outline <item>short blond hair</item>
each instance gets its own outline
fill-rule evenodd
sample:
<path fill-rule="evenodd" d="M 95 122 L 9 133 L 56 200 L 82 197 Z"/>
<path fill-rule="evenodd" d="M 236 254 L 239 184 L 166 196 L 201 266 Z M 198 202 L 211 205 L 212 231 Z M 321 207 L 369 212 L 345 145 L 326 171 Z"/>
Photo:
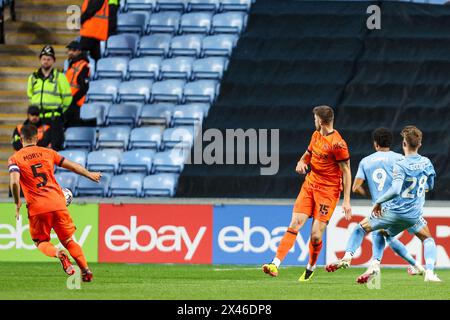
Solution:
<path fill-rule="evenodd" d="M 422 138 L 423 135 L 421 131 L 416 127 L 411 125 L 403 128 L 402 132 L 401 130 L 401 135 L 407 143 L 409 147 L 415 149 L 421 146 Z"/>

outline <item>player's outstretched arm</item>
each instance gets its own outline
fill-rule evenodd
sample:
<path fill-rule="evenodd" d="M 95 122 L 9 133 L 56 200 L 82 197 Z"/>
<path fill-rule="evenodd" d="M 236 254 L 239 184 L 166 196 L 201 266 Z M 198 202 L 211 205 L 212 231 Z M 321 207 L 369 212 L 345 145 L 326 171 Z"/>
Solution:
<path fill-rule="evenodd" d="M 359 178 L 355 178 L 352 188 L 353 193 L 355 193 L 361 195 L 365 197 L 369 197 L 369 195 L 363 185 L 365 181 L 363 179 Z"/>
<path fill-rule="evenodd" d="M 15 212 L 16 220 L 18 220 L 20 213 L 21 202 L 20 195 L 20 173 L 15 171 L 10 173 L 10 186 L 16 207 Z"/>
<path fill-rule="evenodd" d="M 347 161 L 343 161 L 339 162 L 339 165 L 342 171 L 343 175 L 344 194 L 344 198 L 342 206 L 342 208 L 345 214 L 346 220 L 350 220 L 352 216 L 352 212 L 350 203 L 351 185 L 351 175 L 350 160 L 345 160 Z"/>
<path fill-rule="evenodd" d="M 99 172 L 91 172 L 79 164 L 71 161 L 65 158 L 61 165 L 61 167 L 76 173 L 85 177 L 93 181 L 98 183 L 100 181 L 102 174 Z"/>

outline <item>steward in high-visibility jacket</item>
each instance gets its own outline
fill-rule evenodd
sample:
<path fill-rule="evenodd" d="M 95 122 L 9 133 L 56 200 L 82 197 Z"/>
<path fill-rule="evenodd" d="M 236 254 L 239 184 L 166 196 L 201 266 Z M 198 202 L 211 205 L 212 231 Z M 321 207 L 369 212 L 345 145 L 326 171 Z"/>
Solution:
<path fill-rule="evenodd" d="M 65 115 L 65 127 L 79 126 L 83 123 L 80 118 L 80 109 L 83 105 L 85 101 L 87 92 L 89 88 L 89 82 L 90 72 L 89 61 L 86 55 L 82 50 L 81 43 L 73 41 L 67 46 L 68 50 L 68 58 L 69 64 L 66 72 L 66 76 L 71 88 L 73 100 L 71 105 Z"/>
<path fill-rule="evenodd" d="M 29 106 L 27 113 L 27 120 L 23 124 L 17 125 L 13 133 L 11 142 L 14 149 L 16 151 L 20 150 L 23 147 L 20 136 L 22 127 L 29 124 L 36 126 L 38 133 L 38 138 L 37 145 L 43 147 L 48 147 L 51 145 L 50 126 L 51 125 L 43 124 L 39 117 L 39 108 L 33 106 Z"/>
<path fill-rule="evenodd" d="M 52 129 L 52 147 L 56 150 L 61 150 L 64 140 L 63 114 L 69 107 L 72 101 L 72 95 L 70 86 L 64 73 L 58 70 L 53 68 L 55 61 L 55 53 L 52 47 L 48 45 L 42 49 L 40 56 L 41 67 L 30 75 L 28 79 L 28 84 L 27 93 L 30 106 L 37 106 L 40 110 L 40 117 L 43 123 L 51 125 Z"/>
<path fill-rule="evenodd" d="M 82 12 L 80 19 L 81 24 L 80 35 L 83 37 L 92 38 L 103 41 L 106 41 L 108 37 L 108 25 L 109 9 L 108 0 L 84 0 L 81 8 Z"/>
<path fill-rule="evenodd" d="M 101 58 L 101 54 L 100 41 L 106 41 L 108 37 L 109 21 L 109 9 L 108 0 L 84 0 L 82 7 L 82 13 L 80 19 L 81 26 L 80 31 L 80 41 L 83 51 L 89 51 L 90 57 L 97 61 Z"/>
<path fill-rule="evenodd" d="M 29 76 L 27 92 L 30 106 L 37 106 L 40 110 L 40 117 L 44 119 L 55 117 L 60 117 L 69 107 L 72 101 L 72 96 L 70 86 L 65 75 L 57 69 L 53 69 L 54 60 L 54 51 L 52 49 L 48 52 L 53 52 L 53 54 L 46 54 L 45 48 L 39 57 L 48 56 L 53 57 L 53 64 L 49 61 L 44 61 L 45 65 L 43 65 Z"/>
<path fill-rule="evenodd" d="M 70 86 L 73 99 L 72 103 L 73 103 L 80 107 L 84 104 L 86 94 L 89 88 L 89 82 L 90 72 L 89 61 L 85 53 L 81 52 L 81 47 L 78 47 L 80 43 L 72 42 L 67 46 L 72 52 L 79 53 L 75 56 L 69 56 L 69 64 L 68 68 L 66 72 L 66 77 L 68 81 Z"/>

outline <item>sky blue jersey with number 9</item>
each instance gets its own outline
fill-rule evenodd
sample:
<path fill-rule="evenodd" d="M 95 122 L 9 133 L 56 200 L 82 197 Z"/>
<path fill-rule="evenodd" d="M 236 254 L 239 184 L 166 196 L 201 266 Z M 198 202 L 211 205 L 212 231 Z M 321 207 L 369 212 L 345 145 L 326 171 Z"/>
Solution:
<path fill-rule="evenodd" d="M 392 182 L 393 170 L 394 164 L 398 161 L 404 159 L 404 156 L 398 153 L 391 151 L 378 151 L 362 159 L 359 164 L 356 178 L 359 178 L 365 181 L 369 189 L 371 197 L 373 203 L 390 188 Z"/>
<path fill-rule="evenodd" d="M 398 195 L 386 204 L 386 209 L 393 213 L 400 214 L 407 218 L 417 218 L 422 215 L 423 207 L 425 200 L 425 194 L 428 188 L 430 191 L 434 186 L 434 181 L 436 174 L 433 166 L 431 162 L 428 158 L 417 154 L 417 155 L 408 156 L 394 164 L 392 186 L 385 196 L 389 196 L 388 192 L 392 191 Z M 379 202 L 380 198 L 376 201 Z"/>

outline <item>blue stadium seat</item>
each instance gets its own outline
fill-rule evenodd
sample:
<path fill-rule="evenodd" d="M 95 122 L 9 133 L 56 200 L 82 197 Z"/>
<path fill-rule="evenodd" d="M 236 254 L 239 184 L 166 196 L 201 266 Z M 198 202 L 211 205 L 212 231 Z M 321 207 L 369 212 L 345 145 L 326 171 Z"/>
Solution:
<path fill-rule="evenodd" d="M 61 156 L 71 161 L 79 164 L 84 167 L 86 166 L 87 155 L 87 151 L 82 149 L 67 149 L 59 152 Z M 69 171 L 64 168 L 57 166 L 57 171 Z"/>
<path fill-rule="evenodd" d="M 100 41 L 100 47 L 101 57 L 105 57 L 106 47 L 106 41 Z"/>
<path fill-rule="evenodd" d="M 181 79 L 188 80 L 191 78 L 192 68 L 193 63 L 195 59 L 191 57 L 175 57 L 177 58 L 168 59 L 164 60 L 161 65 L 161 79 L 165 80 L 168 79 Z"/>
<path fill-rule="evenodd" d="M 148 12 L 156 10 L 157 0 L 125 0 L 127 1 L 122 1 L 120 2 L 125 2 L 125 11 L 135 11 L 140 10 Z"/>
<path fill-rule="evenodd" d="M 222 10 L 225 11 L 245 11 L 249 12 L 252 2 L 252 0 L 220 0 L 220 1 L 222 5 Z"/>
<path fill-rule="evenodd" d="M 154 35 L 145 36 L 141 38 L 138 50 L 137 51 L 137 57 L 146 56 L 155 56 L 168 57 L 169 53 L 172 36 L 168 34 L 152 34 Z"/>
<path fill-rule="evenodd" d="M 227 69 L 228 61 L 225 57 L 209 57 L 208 58 L 200 59 L 196 60 L 193 64 L 192 71 L 192 78 L 196 80 L 201 79 L 215 79 L 220 80 L 222 77 L 225 70 Z"/>
<path fill-rule="evenodd" d="M 122 155 L 120 166 L 120 173 L 131 172 L 141 172 L 147 174 L 151 174 L 152 168 L 153 157 L 155 153 L 153 150 L 145 149 L 138 149 L 125 152 Z"/>
<path fill-rule="evenodd" d="M 150 96 L 151 90 L 153 83 L 154 82 L 150 80 L 145 80 L 141 79 L 137 80 L 134 80 L 120 83 L 118 101 L 120 102 L 129 101 L 140 102 L 144 103 L 150 100 Z"/>
<path fill-rule="evenodd" d="M 128 11 L 126 9 L 127 0 L 123 0 L 125 1 L 119 1 L 119 12 L 124 12 Z"/>
<path fill-rule="evenodd" d="M 158 6 L 159 10 L 164 11 L 171 10 L 182 11 L 186 11 L 188 2 L 190 0 L 158 0 Z"/>
<path fill-rule="evenodd" d="M 94 182 L 82 176 L 79 177 L 78 184 L 76 190 L 75 196 L 88 196 L 107 197 L 109 188 L 111 181 L 112 175 L 109 173 L 103 173 L 99 183 Z"/>
<path fill-rule="evenodd" d="M 80 110 L 80 118 L 83 120 L 89 120 L 96 119 L 96 122 L 97 126 L 102 126 L 105 124 L 106 120 L 106 116 L 109 109 L 109 104 L 107 103 L 96 102 L 94 103 L 84 103 Z"/>
<path fill-rule="evenodd" d="M 182 101 L 183 93 L 185 82 L 182 80 L 164 80 L 166 81 L 155 82 L 153 85 L 151 95 L 151 102 L 171 102 L 178 103 Z"/>
<path fill-rule="evenodd" d="M 119 13 L 117 17 L 117 33 L 136 33 L 140 35 L 144 34 L 148 21 L 147 19 L 148 15 L 143 12 L 130 12 L 126 13 Z"/>
<path fill-rule="evenodd" d="M 180 30 L 179 28 L 181 34 L 194 33 L 208 34 L 211 30 L 212 18 L 212 13 L 206 12 L 194 12 L 192 13 L 187 13 L 182 16 L 180 24 Z"/>
<path fill-rule="evenodd" d="M 102 80 L 98 80 L 90 82 L 88 91 L 86 97 L 86 102 L 97 101 L 105 101 L 112 102 L 116 101 L 119 88 L 120 80 L 116 79 L 104 79 Z"/>
<path fill-rule="evenodd" d="M 112 125 L 129 125 L 133 127 L 136 125 L 142 106 L 141 104 L 135 103 L 122 103 L 120 104 L 115 104 L 111 105 L 107 118 L 106 124 L 107 126 Z"/>
<path fill-rule="evenodd" d="M 158 12 L 160 13 L 155 13 L 151 15 L 149 25 L 146 31 L 147 34 L 162 33 L 167 33 L 174 34 L 178 33 L 180 20 L 181 18 L 181 13 L 177 12 Z"/>
<path fill-rule="evenodd" d="M 173 118 L 172 122 L 174 126 L 185 125 L 194 125 L 201 124 L 203 120 L 204 116 L 204 110 L 203 106 L 192 104 L 194 105 L 178 105 L 174 107 L 173 114 Z"/>
<path fill-rule="evenodd" d="M 203 35 L 183 35 L 181 36 L 175 36 L 172 40 L 170 46 L 170 53 L 169 53 L 172 57 L 177 56 L 187 56 L 200 57 L 202 47 L 202 43 Z"/>
<path fill-rule="evenodd" d="M 169 172 L 174 173 L 179 173 L 183 170 L 187 154 L 183 149 L 172 149 L 162 152 L 156 153 L 153 159 L 153 166 L 155 173 Z"/>
<path fill-rule="evenodd" d="M 132 149 L 146 148 L 150 149 L 159 150 L 161 145 L 163 129 L 157 126 L 149 126 L 145 127 L 136 128 L 131 131 L 130 137 L 129 148 Z"/>
<path fill-rule="evenodd" d="M 138 125 L 141 126 L 141 125 L 156 124 L 163 125 L 167 127 L 170 125 L 172 116 L 172 111 L 174 104 L 164 103 L 158 103 L 154 104 L 148 104 L 143 106 L 141 113 L 139 117 Z"/>
<path fill-rule="evenodd" d="M 183 149 L 189 149 L 192 147 L 194 139 L 195 129 L 193 126 L 178 126 L 180 127 L 170 128 L 164 130 L 163 135 L 163 144 L 162 149 L 164 150 L 172 148 Z"/>
<path fill-rule="evenodd" d="M 113 35 L 108 38 L 105 51 L 105 56 L 121 56 L 125 55 L 127 56 L 134 57 L 137 50 L 138 39 L 138 35 L 134 34 L 120 34 L 118 35 Z"/>
<path fill-rule="evenodd" d="M 55 174 L 56 181 L 62 188 L 66 188 L 70 190 L 71 190 L 72 194 L 75 194 L 76 192 L 79 176 L 78 174 L 71 172 L 59 172 Z"/>
<path fill-rule="evenodd" d="M 184 90 L 184 98 L 186 102 L 208 102 L 212 104 L 218 94 L 219 90 L 219 82 L 212 80 L 199 80 L 193 82 L 187 83 Z"/>
<path fill-rule="evenodd" d="M 129 79 L 133 80 L 136 79 L 143 79 L 154 80 L 159 79 L 160 67 L 162 61 L 162 57 L 145 57 L 141 58 L 132 59 L 128 65 L 128 69 Z"/>
<path fill-rule="evenodd" d="M 178 106 L 187 106 L 191 107 L 192 106 L 196 106 L 196 108 L 200 108 L 202 110 L 205 117 L 208 115 L 210 107 L 211 107 L 210 103 L 203 103 L 196 102 L 192 103 L 189 103 L 181 105 Z"/>
<path fill-rule="evenodd" d="M 144 175 L 139 173 L 128 173 L 124 174 L 113 176 L 111 182 L 109 190 L 109 197 L 120 196 L 128 196 L 141 197 L 142 193 L 142 184 Z"/>
<path fill-rule="evenodd" d="M 99 133 L 97 144 L 97 148 L 121 148 L 125 150 L 128 148 L 129 137 L 131 129 L 129 126 L 109 126 L 111 127 L 100 128 Z"/>
<path fill-rule="evenodd" d="M 218 14 L 213 17 L 212 28 L 212 33 L 216 34 L 221 33 L 227 33 L 240 34 L 246 26 L 247 16 L 244 12 L 228 12 L 226 13 Z"/>
<path fill-rule="evenodd" d="M 143 192 L 144 196 L 160 196 L 171 197 L 175 196 L 175 192 L 177 185 L 178 175 L 169 173 L 158 173 L 160 174 L 151 175 L 144 178 L 143 185 Z"/>
<path fill-rule="evenodd" d="M 207 11 L 218 12 L 220 9 L 220 1 L 218 0 L 190 0 L 188 6 L 188 11 Z"/>
<path fill-rule="evenodd" d="M 96 129 L 92 127 L 71 127 L 66 129 L 65 133 L 65 137 L 64 148 L 79 148 L 92 149 L 95 145 L 96 133 Z"/>
<path fill-rule="evenodd" d="M 237 42 L 239 36 L 233 35 L 221 34 L 223 35 L 218 35 L 208 36 L 203 39 L 202 47 L 203 49 L 203 56 L 207 57 L 216 56 L 223 56 L 230 57 L 233 49 Z"/>
<path fill-rule="evenodd" d="M 129 57 L 111 57 L 109 58 L 104 58 L 100 59 L 97 63 L 97 67 L 96 74 L 94 78 L 95 79 L 114 78 L 122 80 L 126 79 L 127 75 L 127 70 L 129 61 Z"/>
<path fill-rule="evenodd" d="M 122 151 L 117 149 L 103 149 L 105 150 L 93 151 L 88 154 L 87 165 L 88 170 L 92 171 L 109 172 L 117 173 L 119 169 L 119 165 L 122 153 Z"/>

